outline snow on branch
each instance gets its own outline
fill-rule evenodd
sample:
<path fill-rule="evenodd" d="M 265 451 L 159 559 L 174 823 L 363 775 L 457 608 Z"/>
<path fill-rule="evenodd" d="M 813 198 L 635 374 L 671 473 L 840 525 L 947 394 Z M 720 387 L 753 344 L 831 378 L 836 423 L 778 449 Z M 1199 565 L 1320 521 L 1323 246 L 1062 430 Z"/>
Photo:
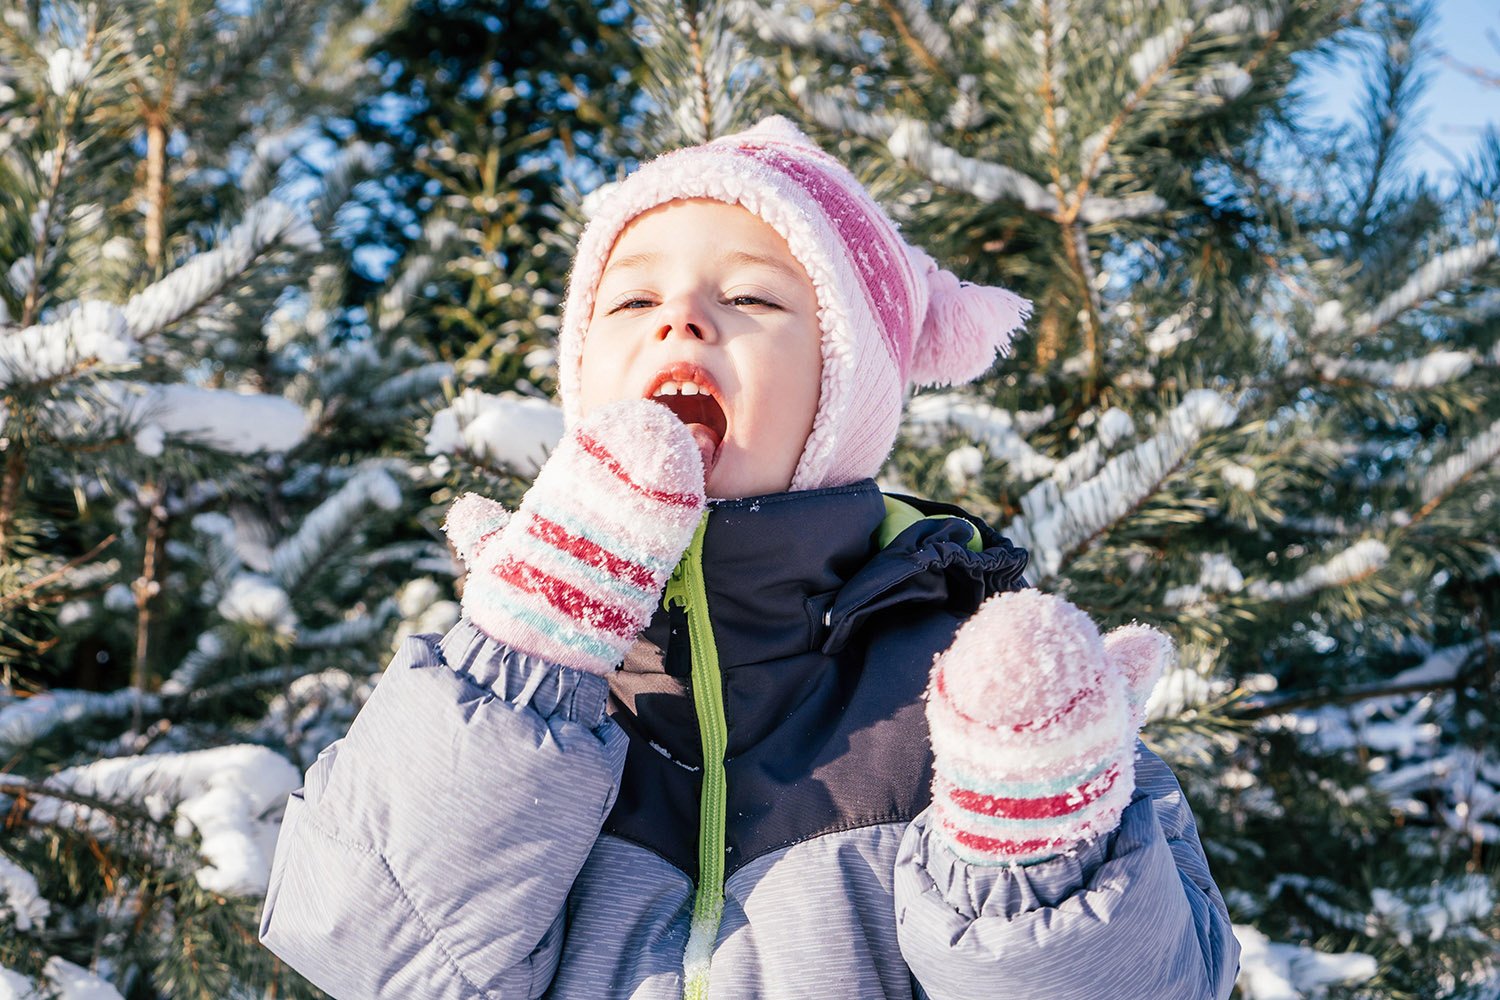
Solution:
<path fill-rule="evenodd" d="M 940 393 L 918 396 L 912 399 L 908 409 L 907 424 L 922 439 L 933 440 L 939 427 L 952 427 L 962 432 L 971 442 L 984 445 L 992 459 L 1004 461 L 1018 478 L 1029 481 L 1049 475 L 1059 465 L 1057 461 L 1034 450 L 1023 438 L 1011 413 L 985 402 L 956 393 Z"/>
<path fill-rule="evenodd" d="M 1421 663 L 1402 671 L 1390 679 L 1386 684 L 1396 687 L 1421 684 L 1429 684 L 1435 687 L 1454 682 L 1475 654 L 1500 644 L 1500 631 L 1492 631 L 1468 642 L 1460 643 L 1429 652 Z"/>
<path fill-rule="evenodd" d="M 1078 212 L 1079 221 L 1088 224 L 1147 217 L 1161 214 L 1167 207 L 1166 200 L 1153 192 L 1142 192 L 1117 198 L 1094 196 L 1085 197 Z"/>
<path fill-rule="evenodd" d="M 38 883 L 33 875 L 0 852 L 0 913 L 9 912 L 17 930 L 25 932 L 44 922 L 50 913 L 50 904 L 40 895 Z"/>
<path fill-rule="evenodd" d="M 234 579 L 215 608 L 223 619 L 254 628 L 289 634 L 298 628 L 298 620 L 289 594 L 271 578 L 259 573 L 242 573 Z"/>
<path fill-rule="evenodd" d="M 396 598 L 386 597 L 369 613 L 316 629 L 304 629 L 298 632 L 295 641 L 295 647 L 303 649 L 343 648 L 359 644 L 373 638 L 394 617 L 400 613 Z"/>
<path fill-rule="evenodd" d="M 43 967 L 41 980 L 35 989 L 28 978 L 11 970 L 0 967 L 0 997 L 14 997 L 18 1000 L 36 1000 L 40 997 L 55 997 L 59 1000 L 123 1000 L 122 995 L 108 980 L 81 966 L 53 954 L 46 961 Z"/>
<path fill-rule="evenodd" d="M 830 130 L 854 134 L 886 144 L 892 155 L 936 183 L 966 193 L 987 202 L 1015 201 L 1032 211 L 1043 214 L 1056 212 L 1060 206 L 1057 198 L 1038 182 L 1013 167 L 967 157 L 934 139 L 925 125 L 912 119 L 861 111 L 852 103 L 809 90 L 805 79 L 797 78 L 790 89 L 811 118 Z"/>
<path fill-rule="evenodd" d="M 1244 576 L 1226 554 L 1210 552 L 1199 553 L 1200 569 L 1197 583 L 1169 589 L 1162 601 L 1168 607 L 1182 608 L 1207 603 L 1213 596 L 1236 593 L 1244 588 Z"/>
<path fill-rule="evenodd" d="M 933 59 L 940 63 L 946 63 L 952 56 L 952 44 L 947 32 L 932 18 L 927 0 L 896 0 L 912 36 Z"/>
<path fill-rule="evenodd" d="M 1018 202 L 1028 210 L 1041 214 L 1054 214 L 1061 206 L 1056 196 L 1035 180 L 1013 167 L 967 156 L 934 138 L 928 126 L 916 120 L 884 116 L 860 115 L 883 124 L 867 137 L 883 138 L 892 155 L 920 172 L 932 182 L 966 193 L 986 202 Z M 1117 197 L 1086 196 L 1080 206 L 1076 217 L 1085 224 L 1144 217 L 1160 213 L 1166 206 L 1165 200 L 1153 193 L 1145 192 Z"/>
<path fill-rule="evenodd" d="M 0 746 L 7 754 L 22 750 L 45 738 L 60 727 L 83 725 L 95 720 L 124 718 L 131 715 L 138 703 L 143 713 L 160 712 L 161 698 L 155 694 L 128 687 L 108 692 L 98 692 L 68 689 L 57 689 L 13 701 L 0 708 Z"/>
<path fill-rule="evenodd" d="M 370 401 L 378 407 L 388 407 L 424 398 L 436 392 L 444 381 L 454 379 L 456 372 L 455 366 L 450 362 L 438 361 L 403 370 L 373 389 Z"/>
<path fill-rule="evenodd" d="M 1498 901 L 1496 889 L 1482 872 L 1470 872 L 1456 878 L 1432 883 L 1413 892 L 1399 893 L 1379 887 L 1371 891 L 1372 908 L 1366 933 L 1373 934 L 1381 930 L 1392 931 L 1403 946 L 1410 947 L 1418 938 L 1434 942 L 1447 935 L 1460 933 L 1463 926 L 1483 923 L 1493 914 Z"/>
<path fill-rule="evenodd" d="M 1202 27 L 1206 34 L 1229 37 L 1251 34 L 1262 36 L 1267 35 L 1278 28 L 1282 21 L 1282 10 L 1276 6 L 1266 6 L 1259 3 L 1235 5 L 1213 13 L 1204 19 Z"/>
<path fill-rule="evenodd" d="M 183 659 L 179 665 L 162 684 L 160 689 L 162 696 L 171 697 L 187 694 L 197 689 L 209 669 L 222 661 L 228 648 L 225 638 L 223 627 L 219 626 L 200 633 L 193 649 Z"/>
<path fill-rule="evenodd" d="M 1373 361 L 1330 357 L 1319 354 L 1313 362 L 1322 378 L 1332 381 L 1342 378 L 1351 378 L 1381 386 L 1401 390 L 1430 388 L 1451 382 L 1464 376 L 1474 368 L 1475 358 L 1472 353 L 1461 351 L 1436 351 L 1422 357 L 1395 362 L 1377 360 Z"/>
<path fill-rule="evenodd" d="M 751 0 L 735 0 L 728 5 L 728 17 L 739 29 L 754 32 L 762 41 L 776 45 L 783 45 L 809 53 L 825 56 L 853 64 L 873 64 L 875 68 L 883 68 L 883 60 L 872 60 L 872 53 L 866 51 L 859 45 L 857 37 L 821 29 L 815 22 L 792 15 L 781 4 L 769 8 Z"/>
<path fill-rule="evenodd" d="M 1438 500 L 1470 475 L 1493 462 L 1500 453 L 1500 419 L 1486 429 L 1465 442 L 1462 450 L 1448 458 L 1439 465 L 1422 473 L 1422 498 L 1424 506 Z"/>
<path fill-rule="evenodd" d="M 332 225 L 337 210 L 348 201 L 355 185 L 378 168 L 380 161 L 374 146 L 357 140 L 341 151 L 333 163 L 322 173 L 322 192 L 317 200 L 314 224 L 317 228 L 325 228 Z"/>
<path fill-rule="evenodd" d="M 116 365 L 132 362 L 136 358 L 137 345 L 122 311 L 112 304 L 88 300 L 61 318 L 48 323 L 30 326 L 17 332 L 0 333 L 0 389 L 31 385 L 71 376 L 83 369 L 97 364 Z"/>
<path fill-rule="evenodd" d="M 1375 539 L 1363 539 L 1338 553 L 1326 562 L 1310 569 L 1290 581 L 1253 581 L 1245 589 L 1249 595 L 1260 600 L 1287 602 L 1298 600 L 1318 591 L 1352 583 L 1383 568 L 1389 560 L 1389 550 L 1383 542 Z"/>
<path fill-rule="evenodd" d="M 424 250 L 407 263 L 380 296 L 377 326 L 381 333 L 385 334 L 396 328 L 406 317 L 413 301 L 437 271 L 438 267 L 461 242 L 463 229 L 451 220 L 440 216 L 428 221 L 424 227 Z"/>
<path fill-rule="evenodd" d="M 966 156 L 933 138 L 927 126 L 915 120 L 890 117 L 883 120 L 888 129 L 883 137 L 878 135 L 868 137 L 883 138 L 892 155 L 920 172 L 933 182 L 971 195 L 985 202 L 1013 201 L 1036 213 L 1053 213 L 1059 209 L 1058 199 L 1041 184 L 1014 167 Z"/>
<path fill-rule="evenodd" d="M 114 394 L 129 419 L 141 423 L 135 439 L 138 450 L 151 457 L 162 454 L 166 434 L 172 434 L 185 441 L 223 452 L 241 455 L 292 450 L 306 438 L 309 421 L 306 413 L 293 401 L 276 394 L 242 392 L 180 384 L 137 383 L 128 390 Z"/>
<path fill-rule="evenodd" d="M 320 564 L 353 533 L 358 530 L 358 523 L 371 508 L 389 511 L 399 507 L 402 499 L 400 487 L 392 475 L 383 468 L 373 467 L 361 471 L 348 481 L 334 494 L 307 515 L 298 531 L 274 548 L 271 559 L 272 575 L 284 590 L 293 590 L 314 566 Z"/>
<path fill-rule="evenodd" d="M 1164 421 L 1166 426 L 1141 444 L 1110 459 L 1096 475 L 1065 493 L 1050 478 L 1032 489 L 1021 499 L 1022 513 L 1003 530 L 1017 545 L 1030 550 L 1037 585 L 1056 576 L 1069 558 L 1143 502 L 1183 462 L 1205 433 L 1231 426 L 1238 416 L 1237 406 L 1213 390 L 1203 389 L 1189 391 Z"/>
<path fill-rule="evenodd" d="M 1185 18 L 1170 23 L 1165 29 L 1150 37 L 1126 60 L 1137 84 L 1146 84 L 1170 62 L 1183 48 L 1193 29 L 1193 23 Z"/>
<path fill-rule="evenodd" d="M 172 817 L 177 836 L 200 835 L 199 854 L 204 863 L 195 873 L 198 882 L 207 891 L 243 895 L 262 895 L 266 891 L 279 825 L 279 808 L 301 783 L 301 774 L 288 760 L 263 746 L 242 744 L 196 751 L 109 758 L 61 770 L 47 779 L 31 809 L 31 816 L 42 823 L 87 824 L 97 836 L 108 837 L 113 826 L 89 806 L 46 796 L 47 787 L 117 802 L 138 805 L 159 821 Z"/>
<path fill-rule="evenodd" d="M 1233 931 L 1242 948 L 1239 974 L 1235 984 L 1244 1000 L 1295 1000 L 1308 995 L 1322 995 L 1324 987 L 1335 984 L 1356 984 L 1372 978 L 1378 972 L 1378 962 L 1373 956 L 1359 952 L 1325 953 L 1306 946 L 1273 942 L 1253 926 L 1236 924 Z"/>
<path fill-rule="evenodd" d="M 1373 310 L 1358 317 L 1354 324 L 1354 334 L 1365 336 L 1379 329 L 1391 320 L 1413 307 L 1421 305 L 1443 290 L 1453 287 L 1468 279 L 1495 257 L 1500 250 L 1500 240 L 1494 239 L 1449 249 L 1420 267 L 1403 285 L 1380 302 Z"/>
<path fill-rule="evenodd" d="M 239 174 L 239 184 L 242 191 L 254 198 L 264 197 L 274 188 L 278 173 L 284 163 L 297 151 L 298 146 L 308 142 L 308 135 L 305 126 L 300 124 L 258 136 L 245 166 Z"/>
<path fill-rule="evenodd" d="M 562 411 L 550 401 L 528 397 L 489 394 L 470 388 L 463 391 L 449 407 L 434 414 L 431 426 L 425 438 L 425 454 L 437 456 L 465 453 L 480 461 L 532 477 L 563 435 Z"/>
<path fill-rule="evenodd" d="M 214 249 L 197 255 L 160 280 L 133 296 L 123 308 L 130 334 L 139 339 L 155 334 L 218 295 L 266 254 L 281 246 L 310 250 L 319 246 L 319 235 L 309 222 L 284 203 L 268 198 L 252 205 L 241 220 Z"/>

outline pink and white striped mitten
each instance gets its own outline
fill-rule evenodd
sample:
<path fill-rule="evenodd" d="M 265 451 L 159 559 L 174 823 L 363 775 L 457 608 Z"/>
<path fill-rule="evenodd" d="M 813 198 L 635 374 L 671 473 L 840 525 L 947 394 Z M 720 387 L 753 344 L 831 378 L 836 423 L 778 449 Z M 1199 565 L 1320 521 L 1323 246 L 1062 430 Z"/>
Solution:
<path fill-rule="evenodd" d="M 956 857 L 974 865 L 1032 864 L 1114 830 L 1134 788 L 1134 744 L 1149 693 L 1173 652 L 1170 638 L 1148 626 L 1128 625 L 1102 638 L 1090 617 L 1063 598 L 1031 589 L 997 595 L 987 600 L 959 630 L 949 648 L 936 658 L 929 685 L 927 711 L 934 755 L 933 804 L 937 835 Z"/>
<path fill-rule="evenodd" d="M 461 605 L 464 614 L 485 633 L 515 649 L 573 668 L 602 675 L 615 669 L 651 617 L 670 574 L 690 542 L 706 505 L 703 466 L 699 447 L 688 428 L 666 407 L 646 399 L 600 406 L 562 439 L 511 518 L 499 503 L 469 492 L 451 506 L 443 525 L 468 570 Z"/>

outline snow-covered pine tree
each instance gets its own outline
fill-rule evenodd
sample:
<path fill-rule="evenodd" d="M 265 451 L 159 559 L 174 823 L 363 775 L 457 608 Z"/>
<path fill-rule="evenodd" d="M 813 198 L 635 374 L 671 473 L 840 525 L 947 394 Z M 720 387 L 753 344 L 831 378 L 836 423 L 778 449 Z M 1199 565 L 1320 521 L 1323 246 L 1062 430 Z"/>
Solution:
<path fill-rule="evenodd" d="M 1148 737 L 1183 773 L 1246 948 L 1242 996 L 1488 996 L 1498 992 L 1500 763 L 1495 728 L 1499 421 L 1496 209 L 1500 146 L 1495 140 L 1446 187 L 1411 178 L 1401 157 L 1426 59 L 1426 6 L 1402 2 L 885 0 L 867 4 L 740 0 L 734 20 L 783 87 L 783 106 L 850 158 L 915 239 L 961 275 L 1014 287 L 1037 302 L 1029 339 L 975 391 L 931 391 L 912 400 L 907 441 L 887 472 L 891 483 L 971 506 L 1032 551 L 1031 581 L 1064 592 L 1109 625 L 1138 617 L 1180 639 L 1180 665 L 1159 688 Z M 1326 137 L 1304 126 L 1296 90 L 1305 69 L 1345 45 L 1370 53 L 1363 126 Z"/>
<path fill-rule="evenodd" d="M 0 393 L 4 423 L 0 459 L 0 788 L 8 821 L 0 835 L 0 990 L 100 997 L 312 996 L 317 993 L 257 945 L 255 929 L 281 806 L 315 752 L 341 734 L 390 649 L 391 631 L 443 629 L 457 614 L 430 576 L 453 572 L 443 545 L 417 522 L 405 455 L 422 449 L 411 427 L 438 402 L 454 368 L 400 334 L 401 320 L 426 282 L 420 271 L 451 235 L 441 222 L 429 226 L 417 251 L 358 312 L 344 309 L 347 269 L 341 208 L 380 152 L 339 142 L 339 112 L 366 86 L 365 45 L 401 15 L 403 3 L 40 3 L 7 10 L 0 24 Z"/>
<path fill-rule="evenodd" d="M 406 257 L 423 221 L 442 216 L 456 223 L 455 253 L 446 266 L 431 273 L 431 308 L 407 329 L 452 360 L 481 359 L 488 365 L 491 387 L 546 381 L 539 353 L 549 346 L 570 253 L 566 241 L 549 239 L 577 181 L 591 187 L 614 170 L 620 155 L 611 147 L 636 91 L 630 70 L 638 59 L 628 37 L 629 8 L 600 0 L 568 5 L 541 5 L 523 0 L 485 0 L 459 5 L 431 0 L 414 0 L 409 15 L 372 46 L 383 87 L 366 95 L 353 112 L 360 138 L 391 148 L 390 169 L 384 171 L 359 236 L 365 251 L 389 260 Z"/>

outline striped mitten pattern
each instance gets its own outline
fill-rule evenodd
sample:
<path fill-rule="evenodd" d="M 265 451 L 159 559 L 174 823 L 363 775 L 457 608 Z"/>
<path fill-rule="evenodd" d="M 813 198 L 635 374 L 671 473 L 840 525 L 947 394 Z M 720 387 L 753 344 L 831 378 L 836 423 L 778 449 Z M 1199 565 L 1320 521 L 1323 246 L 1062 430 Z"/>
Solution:
<path fill-rule="evenodd" d="M 960 629 L 950 647 L 936 658 L 928 688 L 927 712 L 934 756 L 933 806 L 937 835 L 955 856 L 974 865 L 1033 864 L 1114 830 L 1134 788 L 1134 743 L 1145 701 L 1172 647 L 1166 635 L 1144 626 L 1128 626 L 1112 644 L 1105 641 L 1088 615 L 1062 598 L 1032 589 L 997 595 L 987 600 Z"/>
<path fill-rule="evenodd" d="M 515 649 L 576 669 L 604 675 L 616 668 L 651 617 L 670 574 L 690 542 L 706 505 L 702 455 L 689 429 L 664 406 L 646 399 L 600 406 L 565 436 L 544 466 L 513 517 L 506 517 L 500 505 L 471 493 L 457 499 L 443 525 L 468 568 L 461 605 L 464 614 L 483 632 Z"/>

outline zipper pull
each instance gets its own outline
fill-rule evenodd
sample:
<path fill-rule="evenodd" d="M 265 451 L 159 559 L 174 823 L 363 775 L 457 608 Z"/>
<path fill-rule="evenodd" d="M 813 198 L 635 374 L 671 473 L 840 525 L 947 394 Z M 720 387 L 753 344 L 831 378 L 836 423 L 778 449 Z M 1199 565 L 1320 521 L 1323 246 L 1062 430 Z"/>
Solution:
<path fill-rule="evenodd" d="M 669 577 L 662 600 L 662 607 L 669 610 L 674 602 L 685 610 L 689 607 L 690 591 L 687 581 L 690 563 L 701 560 L 702 539 L 709 513 L 705 511 L 692 540 Z"/>
<path fill-rule="evenodd" d="M 685 580 L 686 555 L 670 574 L 662 599 L 662 606 L 664 610 L 670 610 L 674 602 L 679 606 L 686 609 L 688 601 Z"/>

